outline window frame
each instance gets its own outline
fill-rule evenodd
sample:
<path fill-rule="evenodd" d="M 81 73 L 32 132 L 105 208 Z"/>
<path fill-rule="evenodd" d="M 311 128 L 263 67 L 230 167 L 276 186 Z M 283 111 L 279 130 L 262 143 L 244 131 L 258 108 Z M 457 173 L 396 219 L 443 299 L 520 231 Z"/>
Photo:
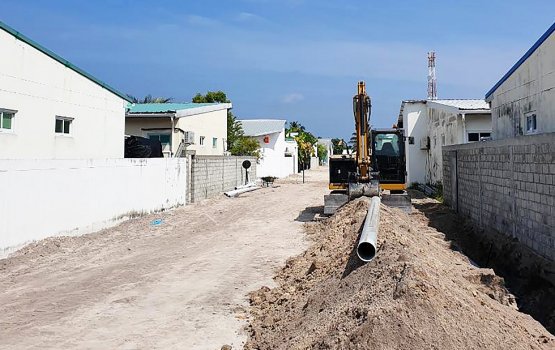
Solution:
<path fill-rule="evenodd" d="M 57 136 L 72 137 L 73 135 L 73 131 L 72 133 L 73 127 L 72 125 L 75 118 L 57 115 L 55 117 L 55 135 Z M 60 132 L 56 131 L 56 125 L 57 121 L 62 121 L 62 132 Z M 65 132 L 66 122 L 68 122 L 69 127 L 69 131 L 67 133 Z"/>
<path fill-rule="evenodd" d="M 204 146 L 204 144 L 205 136 L 200 136 L 199 139 L 199 144 L 200 146 Z"/>
<path fill-rule="evenodd" d="M 472 131 L 467 131 L 466 136 L 466 142 L 469 143 L 476 142 L 480 142 L 483 136 L 484 137 L 491 137 L 492 131 L 480 130 L 470 130 Z M 478 139 L 474 141 L 471 141 L 470 138 L 470 134 L 476 134 L 478 135 Z M 484 136 L 483 134 L 488 134 L 488 136 Z"/>
<path fill-rule="evenodd" d="M 14 133 L 15 125 L 15 117 L 18 111 L 16 110 L 8 109 L 4 108 L 0 108 L 0 133 Z M 11 124 L 9 129 L 3 127 L 3 114 L 5 113 L 14 115 L 11 118 Z"/>
<path fill-rule="evenodd" d="M 215 149 L 217 148 L 217 142 L 218 138 L 214 137 L 212 137 L 212 148 Z"/>
<path fill-rule="evenodd" d="M 150 137 L 156 136 L 162 147 L 162 152 L 167 154 L 171 154 L 173 140 L 172 135 L 170 131 L 167 132 L 150 132 L 146 133 L 146 138 L 147 138 L 151 140 L 153 139 Z M 169 140 L 168 139 L 168 143 L 163 142 L 160 140 L 160 136 L 168 136 Z M 164 145 L 167 144 L 169 149 L 165 151 Z"/>
<path fill-rule="evenodd" d="M 526 132 L 526 134 L 534 134 L 538 133 L 537 122 L 537 116 L 536 112 L 530 112 L 525 114 Z M 529 119 L 530 121 L 533 117 L 534 124 L 534 128 L 532 129 L 529 128 Z"/>

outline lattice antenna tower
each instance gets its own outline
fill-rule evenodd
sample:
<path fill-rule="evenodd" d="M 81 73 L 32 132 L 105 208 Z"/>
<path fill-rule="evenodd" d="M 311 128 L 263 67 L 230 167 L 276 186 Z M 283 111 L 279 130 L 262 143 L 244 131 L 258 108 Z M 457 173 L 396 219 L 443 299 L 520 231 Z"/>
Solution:
<path fill-rule="evenodd" d="M 428 70 L 429 68 L 428 77 L 428 94 L 427 99 L 432 100 L 438 99 L 437 98 L 437 87 L 435 67 L 435 60 L 436 56 L 434 51 L 430 51 L 432 52 L 428 52 Z"/>

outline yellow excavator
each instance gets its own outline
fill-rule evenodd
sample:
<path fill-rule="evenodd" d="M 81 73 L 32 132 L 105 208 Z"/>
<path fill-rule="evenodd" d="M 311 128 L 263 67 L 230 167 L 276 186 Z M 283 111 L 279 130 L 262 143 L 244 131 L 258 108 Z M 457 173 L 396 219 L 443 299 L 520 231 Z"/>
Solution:
<path fill-rule="evenodd" d="M 405 139 L 403 130 L 398 128 L 374 130 L 370 129 L 371 100 L 366 91 L 365 82 L 360 81 L 357 93 L 353 98 L 353 106 L 356 134 L 356 146 L 354 151 L 350 154 L 331 156 L 329 163 L 329 188 L 332 192 L 324 197 L 324 214 L 329 215 L 334 213 L 339 208 L 350 200 L 363 196 L 380 196 L 384 204 L 400 208 L 408 212 L 412 209 L 410 198 L 406 191 Z"/>

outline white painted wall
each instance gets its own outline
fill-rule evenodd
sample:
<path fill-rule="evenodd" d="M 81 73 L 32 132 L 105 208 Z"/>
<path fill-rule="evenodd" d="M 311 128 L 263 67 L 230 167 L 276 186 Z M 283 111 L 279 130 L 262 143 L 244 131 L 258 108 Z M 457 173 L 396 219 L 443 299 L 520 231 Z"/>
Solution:
<path fill-rule="evenodd" d="M 0 109 L 17 110 L 12 130 L 0 130 L 0 159 L 57 159 L 80 158 L 123 158 L 125 111 L 126 101 L 25 43 L 0 29 Z M 73 118 L 70 135 L 56 135 L 55 130 L 55 119 L 56 115 Z"/>
<path fill-rule="evenodd" d="M 460 143 L 468 143 L 468 133 L 477 132 L 492 132 L 492 118 L 490 114 L 479 114 L 471 115 L 467 114 L 465 117 L 465 132 L 463 140 L 464 141 Z"/>
<path fill-rule="evenodd" d="M 268 134 L 269 139 L 269 143 L 265 143 L 264 140 L 265 135 L 254 137 L 259 143 L 262 157 L 257 164 L 257 177 L 272 176 L 280 178 L 286 177 L 296 172 L 297 166 L 297 153 L 296 143 L 285 141 L 285 131 L 283 128 L 281 132 Z M 285 157 L 286 147 L 295 156 L 291 157 Z"/>
<path fill-rule="evenodd" d="M 185 131 L 193 131 L 195 134 L 195 144 L 187 147 L 188 150 L 195 150 L 197 155 L 223 155 L 226 149 L 227 131 L 227 109 L 177 118 L 176 126 Z M 200 137 L 205 136 L 204 145 L 200 145 Z M 217 144 L 214 148 L 212 142 L 213 137 L 217 139 Z"/>
<path fill-rule="evenodd" d="M 490 98 L 493 121 L 493 139 L 511 138 L 520 135 L 526 135 L 526 114 L 535 113 L 537 117 L 537 133 L 555 132 L 555 33 L 552 33 L 543 43 L 504 83 L 500 85 Z"/>
<path fill-rule="evenodd" d="M 414 144 L 405 143 L 406 151 L 407 183 L 409 185 L 414 182 L 425 183 L 426 179 L 426 175 L 425 166 L 427 158 L 427 151 L 423 150 L 420 150 L 420 141 L 422 138 L 427 136 L 427 122 L 428 118 L 426 106 L 425 102 L 405 102 L 402 115 L 403 127 L 405 131 L 405 136 L 410 137 L 414 137 Z"/>
<path fill-rule="evenodd" d="M 56 235 L 80 234 L 90 232 L 112 225 L 124 217 L 138 213 L 150 212 L 185 204 L 187 167 L 185 158 L 161 159 L 58 160 L 0 160 L 0 208 L 2 223 L 0 227 L 0 254 L 7 248 L 19 246 L 28 242 Z"/>
<path fill-rule="evenodd" d="M 288 158 L 285 162 L 283 167 L 286 169 L 291 169 L 291 173 L 289 174 L 295 174 L 299 172 L 298 167 L 298 145 L 296 141 L 294 140 L 288 139 L 290 140 L 285 139 L 286 147 L 286 151 L 291 154 L 291 157 L 286 157 L 284 158 Z"/>
<path fill-rule="evenodd" d="M 427 153 L 427 157 L 425 165 L 425 183 L 432 183 L 441 182 L 443 178 L 442 153 L 443 146 L 467 143 L 468 139 L 467 134 L 470 132 L 487 132 L 491 133 L 491 114 L 461 114 L 439 108 L 432 108 L 428 107 L 428 119 L 427 132 L 430 138 L 430 149 Z"/>
<path fill-rule="evenodd" d="M 223 155 L 226 150 L 227 130 L 227 109 L 179 117 L 179 111 L 174 119 L 175 127 L 174 134 L 172 139 L 173 145 L 173 152 L 176 152 L 184 136 L 178 129 L 194 132 L 195 145 L 188 145 L 187 150 L 195 150 L 197 155 Z M 125 134 L 130 135 L 146 137 L 151 133 L 171 133 L 171 130 L 163 130 L 152 131 L 142 129 L 155 128 L 166 128 L 171 129 L 171 117 L 137 117 L 127 116 L 125 123 Z M 200 144 L 200 137 L 204 135 L 204 145 Z M 213 147 L 213 138 L 216 138 L 216 147 Z"/>

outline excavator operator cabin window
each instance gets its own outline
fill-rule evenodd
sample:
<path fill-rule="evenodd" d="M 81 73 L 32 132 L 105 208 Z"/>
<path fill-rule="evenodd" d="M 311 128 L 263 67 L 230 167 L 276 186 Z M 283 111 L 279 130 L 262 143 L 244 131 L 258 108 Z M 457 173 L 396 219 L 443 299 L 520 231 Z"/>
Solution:
<path fill-rule="evenodd" d="M 377 156 L 400 156 L 399 147 L 399 136 L 396 134 L 377 134 L 374 141 L 375 143 L 375 150 Z"/>

